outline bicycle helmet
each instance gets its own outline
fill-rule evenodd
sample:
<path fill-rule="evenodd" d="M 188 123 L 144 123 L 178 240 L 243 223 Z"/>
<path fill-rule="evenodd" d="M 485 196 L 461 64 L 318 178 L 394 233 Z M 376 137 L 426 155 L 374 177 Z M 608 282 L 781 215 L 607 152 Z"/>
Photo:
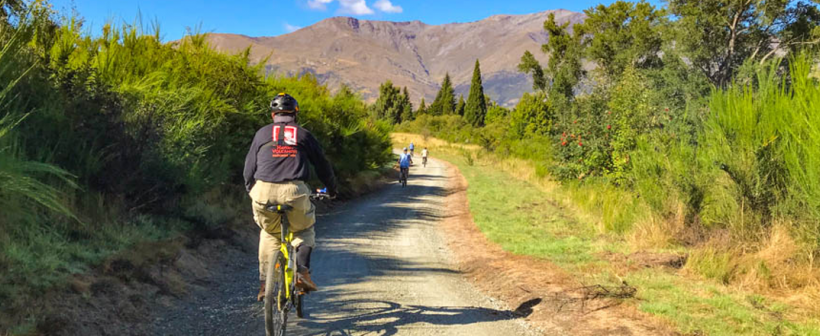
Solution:
<path fill-rule="evenodd" d="M 270 107 L 273 113 L 297 113 L 299 110 L 298 103 L 295 98 L 287 94 L 283 93 L 279 93 L 270 103 Z"/>
<path fill-rule="evenodd" d="M 404 149 L 403 147 L 403 151 L 407 151 L 409 149 L 405 147 Z"/>

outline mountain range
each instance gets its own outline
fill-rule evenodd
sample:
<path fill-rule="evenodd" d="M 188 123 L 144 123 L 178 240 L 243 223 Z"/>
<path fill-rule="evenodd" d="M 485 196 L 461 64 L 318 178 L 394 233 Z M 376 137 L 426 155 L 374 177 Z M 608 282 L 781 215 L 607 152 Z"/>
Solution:
<path fill-rule="evenodd" d="M 476 22 L 429 25 L 419 21 L 399 22 L 361 20 L 349 17 L 333 17 L 288 34 L 272 37 L 251 37 L 242 35 L 214 33 L 208 36 L 212 47 L 221 51 L 237 53 L 250 46 L 252 62 L 260 62 L 266 59 L 267 74 L 292 75 L 312 74 L 333 90 L 345 83 L 371 102 L 377 98 L 379 85 L 389 79 L 397 86 L 408 88 L 411 98 L 417 104 L 423 96 L 429 104 L 435 96 L 446 73 L 450 74 L 457 94 L 464 94 L 466 98 L 476 58 L 480 60 L 485 93 L 504 106 L 514 105 L 523 93 L 533 90 L 530 77 L 517 71 L 517 65 L 525 50 L 531 51 L 545 65 L 548 57 L 540 51 L 541 45 L 549 41 L 542 24 L 552 12 L 559 23 L 567 22 L 576 23 L 584 21 L 584 14 L 565 10 L 551 10 L 527 15 L 496 15 Z"/>

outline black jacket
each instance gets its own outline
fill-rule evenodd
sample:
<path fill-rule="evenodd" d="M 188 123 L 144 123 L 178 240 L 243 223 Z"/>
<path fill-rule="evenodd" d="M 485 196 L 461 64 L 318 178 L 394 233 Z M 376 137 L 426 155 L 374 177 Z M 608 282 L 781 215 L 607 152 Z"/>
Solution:
<path fill-rule="evenodd" d="M 313 164 L 320 180 L 325 184 L 331 194 L 336 194 L 336 179 L 332 168 L 325 156 L 316 138 L 307 130 L 298 126 L 295 122 L 275 122 L 264 127 L 257 131 L 245 160 L 244 175 L 246 189 L 249 192 L 257 180 L 275 183 L 295 180 L 306 181 L 310 178 L 310 171 L 307 162 Z M 279 130 L 284 125 L 284 142 L 280 147 L 278 139 Z"/>

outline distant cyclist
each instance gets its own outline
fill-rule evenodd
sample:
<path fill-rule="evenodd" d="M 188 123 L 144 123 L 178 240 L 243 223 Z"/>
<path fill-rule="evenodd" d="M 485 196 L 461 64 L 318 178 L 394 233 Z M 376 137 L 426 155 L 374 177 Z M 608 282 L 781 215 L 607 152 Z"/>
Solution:
<path fill-rule="evenodd" d="M 414 144 L 412 141 L 409 145 L 410 155 L 412 157 L 414 153 Z"/>
<path fill-rule="evenodd" d="M 426 165 L 428 157 L 428 149 L 425 147 L 422 152 L 422 162 L 424 167 L 426 167 Z"/>
<path fill-rule="evenodd" d="M 408 148 L 403 148 L 403 152 L 398 159 L 398 163 L 400 168 L 400 172 L 399 181 L 401 184 L 402 178 L 406 178 L 409 174 L 409 168 L 413 161 L 410 154 L 408 154 Z"/>
<path fill-rule="evenodd" d="M 331 198 L 336 196 L 336 181 L 332 167 L 325 157 L 319 143 L 311 133 L 296 123 L 296 117 L 299 110 L 297 101 L 289 95 L 281 93 L 273 99 L 270 105 L 273 122 L 257 131 L 245 161 L 244 176 L 246 188 L 252 200 L 254 220 L 260 228 L 259 259 L 260 287 L 257 299 L 261 301 L 264 297 L 267 266 L 272 254 L 280 247 L 281 219 L 277 213 L 269 211 L 265 208 L 267 204 L 284 204 L 292 206 L 293 210 L 287 214 L 294 236 L 293 244 L 296 249 L 295 257 L 298 275 L 296 285 L 306 291 L 317 290 L 317 286 L 310 278 L 310 260 L 311 252 L 315 245 L 315 208 L 309 199 L 311 191 L 305 182 L 310 176 L 308 161 L 313 165 L 319 178 L 325 185 Z"/>

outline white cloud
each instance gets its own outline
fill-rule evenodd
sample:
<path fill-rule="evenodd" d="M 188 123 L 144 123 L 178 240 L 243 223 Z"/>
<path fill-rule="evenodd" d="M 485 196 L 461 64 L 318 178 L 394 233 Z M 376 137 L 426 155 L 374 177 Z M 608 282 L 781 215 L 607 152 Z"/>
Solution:
<path fill-rule="evenodd" d="M 367 6 L 365 0 L 339 0 L 340 7 L 338 11 L 342 14 L 363 15 L 370 15 L 375 13 L 372 9 Z M 324 1 L 326 0 L 319 0 Z"/>
<path fill-rule="evenodd" d="M 334 0 L 308 0 L 307 4 L 309 8 L 319 10 L 326 10 L 328 6 L 325 6 L 333 1 Z"/>
<path fill-rule="evenodd" d="M 339 5 L 338 12 L 340 14 L 355 15 L 369 15 L 376 14 L 374 10 L 367 6 L 366 0 L 338 0 Z M 317 10 L 327 10 L 327 5 L 336 0 L 308 0 L 307 4 L 309 8 Z M 382 2 L 387 2 L 387 8 L 394 10 L 398 9 L 399 13 L 401 11 L 400 7 L 393 6 L 388 0 L 381 0 L 376 4 L 383 6 Z"/>
<path fill-rule="evenodd" d="M 390 0 L 379 0 L 374 3 L 374 7 L 375 7 L 381 11 L 388 13 L 401 13 L 403 10 L 401 6 L 396 6 L 392 4 Z"/>
<path fill-rule="evenodd" d="M 288 24 L 290 23 L 285 22 L 284 25 L 285 30 L 289 33 L 296 31 L 304 27 Z"/>

